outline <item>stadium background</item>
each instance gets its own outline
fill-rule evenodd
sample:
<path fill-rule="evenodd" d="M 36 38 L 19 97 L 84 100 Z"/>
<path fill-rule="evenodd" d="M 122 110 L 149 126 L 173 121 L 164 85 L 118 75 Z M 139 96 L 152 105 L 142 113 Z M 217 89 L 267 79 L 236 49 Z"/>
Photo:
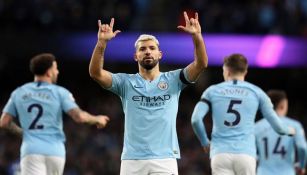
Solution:
<path fill-rule="evenodd" d="M 22 0 L 0 0 L 0 109 L 2 110 L 11 92 L 18 86 L 33 79 L 28 69 L 29 58 L 40 52 L 53 52 L 58 59 L 60 73 L 58 83 L 71 91 L 80 107 L 94 114 L 105 114 L 110 116 L 111 122 L 105 130 L 98 130 L 94 127 L 85 126 L 76 124 L 69 118 L 65 116 L 65 130 L 67 138 L 67 159 L 65 169 L 65 175 L 112 175 L 119 174 L 120 158 L 122 148 L 124 119 L 119 98 L 113 94 L 103 89 L 89 77 L 88 66 L 91 54 L 77 54 L 83 50 L 90 53 L 94 47 L 96 41 L 88 42 L 87 48 L 74 48 L 70 44 L 64 45 L 68 36 L 81 36 L 85 34 L 95 37 L 97 29 L 97 18 L 107 23 L 111 17 L 115 17 L 115 27 L 123 32 L 116 37 L 120 38 L 122 34 L 128 33 L 136 37 L 141 33 L 165 33 L 182 35 L 175 27 L 182 22 L 182 11 L 186 10 L 191 14 L 195 11 L 199 12 L 202 29 L 206 42 L 206 35 L 228 35 L 265 36 L 270 34 L 299 39 L 307 51 L 307 0 L 264 0 L 260 1 L 226 0 L 180 0 L 176 1 L 168 0 L 82 0 Z M 211 53 L 208 49 L 209 67 L 202 75 L 197 83 L 185 89 L 181 95 L 177 123 L 177 128 L 182 157 L 178 162 L 180 174 L 187 175 L 210 174 L 210 170 L 208 158 L 203 152 L 191 128 L 190 119 L 193 109 L 201 94 L 209 85 L 223 81 L 221 64 L 210 65 Z M 264 68 L 254 64 L 249 70 L 246 80 L 258 85 L 266 91 L 272 88 L 283 89 L 288 93 L 289 101 L 289 116 L 298 119 L 307 128 L 307 97 L 306 88 L 307 67 L 305 54 L 298 54 L 303 63 L 286 65 L 278 64 L 269 68 Z M 19 156 L 20 139 L 4 130 L 0 130 L 0 175 L 12 174 Z M 131 56 L 125 59 L 132 61 L 122 61 L 114 57 L 105 57 L 105 68 L 113 72 L 121 72 L 136 73 L 138 69 Z M 186 66 L 175 59 L 170 62 L 162 62 L 160 66 L 162 71 L 180 68 Z M 210 131 L 211 121 L 209 116 L 205 120 Z M 193 52 L 190 48 L 184 52 Z M 176 38 L 169 43 L 176 43 Z M 112 50 L 107 50 L 107 52 L 119 52 Z M 208 48 L 210 43 L 206 43 Z"/>

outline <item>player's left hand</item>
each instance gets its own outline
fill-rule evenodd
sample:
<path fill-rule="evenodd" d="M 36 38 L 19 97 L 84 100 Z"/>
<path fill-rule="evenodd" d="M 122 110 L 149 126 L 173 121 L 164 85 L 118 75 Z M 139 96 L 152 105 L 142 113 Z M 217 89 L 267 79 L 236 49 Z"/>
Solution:
<path fill-rule="evenodd" d="M 290 136 L 294 136 L 296 133 L 296 129 L 293 127 L 289 126 L 289 131 L 288 135 Z"/>
<path fill-rule="evenodd" d="M 193 35 L 198 34 L 202 33 L 201 32 L 201 27 L 199 23 L 198 14 L 196 11 L 195 16 L 194 18 L 190 18 L 190 20 L 186 12 L 184 12 L 185 26 L 181 26 L 181 25 L 177 27 L 177 28 L 182 30 Z"/>
<path fill-rule="evenodd" d="M 110 119 L 108 119 L 110 118 L 104 115 L 100 115 L 97 117 L 97 121 L 96 125 L 98 129 L 104 128 L 106 126 Z"/>
<path fill-rule="evenodd" d="M 296 174 L 299 175 L 305 175 L 305 169 L 304 169 L 297 167 L 296 168 Z"/>
<path fill-rule="evenodd" d="M 99 28 L 97 36 L 98 34 L 98 41 L 101 42 L 106 42 L 110 40 L 116 36 L 116 35 L 122 31 L 119 30 L 113 31 L 114 22 L 114 18 L 112 18 L 110 22 L 110 24 L 102 24 L 100 19 L 99 21 L 98 19 L 98 26 Z"/>
<path fill-rule="evenodd" d="M 206 145 L 208 146 L 203 146 L 203 151 L 207 154 L 209 154 L 210 150 L 210 144 Z"/>

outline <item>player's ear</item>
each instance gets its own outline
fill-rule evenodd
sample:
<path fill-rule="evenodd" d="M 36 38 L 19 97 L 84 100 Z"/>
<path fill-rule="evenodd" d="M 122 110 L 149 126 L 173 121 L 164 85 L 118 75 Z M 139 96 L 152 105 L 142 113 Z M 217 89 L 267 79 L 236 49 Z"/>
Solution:
<path fill-rule="evenodd" d="M 52 71 L 50 67 L 46 72 L 45 74 L 47 77 L 51 77 L 52 75 Z"/>
<path fill-rule="evenodd" d="M 159 60 L 161 60 L 163 55 L 162 51 L 160 51 L 159 58 L 158 56 Z"/>
<path fill-rule="evenodd" d="M 247 69 L 244 73 L 244 76 L 246 76 L 248 72 Z"/>
<path fill-rule="evenodd" d="M 137 56 L 135 52 L 134 57 L 134 59 L 137 63 Z"/>

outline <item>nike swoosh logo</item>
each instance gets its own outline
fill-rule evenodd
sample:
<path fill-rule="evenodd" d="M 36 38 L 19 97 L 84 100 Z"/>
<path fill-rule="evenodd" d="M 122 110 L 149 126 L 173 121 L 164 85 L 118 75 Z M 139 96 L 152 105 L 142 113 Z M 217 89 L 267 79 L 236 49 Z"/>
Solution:
<path fill-rule="evenodd" d="M 144 87 L 134 85 L 133 87 L 136 88 L 142 88 Z"/>

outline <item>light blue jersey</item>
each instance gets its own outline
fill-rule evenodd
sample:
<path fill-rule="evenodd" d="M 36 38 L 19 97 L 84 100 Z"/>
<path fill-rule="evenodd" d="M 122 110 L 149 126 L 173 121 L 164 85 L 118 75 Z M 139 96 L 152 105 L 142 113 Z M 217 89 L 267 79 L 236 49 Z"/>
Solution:
<path fill-rule="evenodd" d="M 31 154 L 37 154 L 55 156 L 65 157 L 65 146 L 64 148 L 65 136 L 63 130 L 62 112 L 67 112 L 72 109 L 78 107 L 69 91 L 62 87 L 44 82 L 31 82 L 20 87 L 13 91 L 9 100 L 3 110 L 3 112 L 7 113 L 15 117 L 18 117 L 20 123 L 23 130 L 23 138 L 21 148 L 21 157 Z"/>
<path fill-rule="evenodd" d="M 180 91 L 185 87 L 184 83 L 188 83 L 184 71 L 180 70 L 173 71 L 162 73 L 155 79 L 151 81 L 146 80 L 139 75 L 141 74 L 123 74 L 125 73 L 112 74 L 112 86 L 109 90 L 120 96 L 125 116 L 124 149 L 121 156 L 122 160 L 127 159 L 147 159 L 170 158 L 180 158 L 180 155 L 176 130 L 176 121 Z"/>
<path fill-rule="evenodd" d="M 197 103 L 192 116 L 192 124 L 194 131 L 201 142 L 202 146 L 206 146 L 209 144 L 209 140 L 207 136 L 203 122 L 203 119 L 209 110 L 212 110 L 212 114 L 213 126 L 211 138 L 210 153 L 211 157 L 220 153 L 224 153 L 245 154 L 256 157 L 256 152 L 254 128 L 256 112 L 257 112 L 259 108 L 262 113 L 279 133 L 288 133 L 288 128 L 282 124 L 278 117 L 273 109 L 273 105 L 267 95 L 258 87 L 250 83 L 243 81 L 232 80 L 210 86 L 201 96 L 201 101 Z"/>
<path fill-rule="evenodd" d="M 257 175 L 270 175 L 274 174 L 283 175 L 295 175 L 294 160 L 295 162 L 295 150 L 297 147 L 298 153 L 298 157 L 299 163 L 301 168 L 304 168 L 306 164 L 306 142 L 303 127 L 299 122 L 289 118 L 281 117 L 282 121 L 292 127 L 296 129 L 296 135 L 293 137 L 286 136 L 282 136 L 276 133 L 265 119 L 262 119 L 256 123 L 255 130 L 256 136 L 256 140 L 258 152 L 258 162 Z"/>

